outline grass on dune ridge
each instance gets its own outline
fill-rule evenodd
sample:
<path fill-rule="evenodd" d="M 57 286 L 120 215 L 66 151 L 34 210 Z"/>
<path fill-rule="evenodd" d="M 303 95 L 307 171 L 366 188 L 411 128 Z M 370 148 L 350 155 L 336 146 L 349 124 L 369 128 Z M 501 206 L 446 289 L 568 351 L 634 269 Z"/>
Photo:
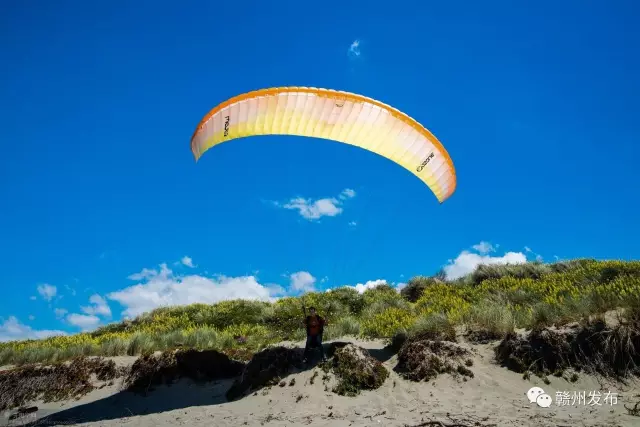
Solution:
<path fill-rule="evenodd" d="M 336 288 L 328 292 L 307 293 L 304 297 L 304 305 L 314 305 L 331 322 L 325 331 L 325 340 L 348 336 L 358 336 L 366 338 L 389 338 L 399 332 L 415 333 L 432 329 L 453 331 L 455 326 L 465 326 L 467 331 L 498 340 L 518 328 L 534 329 L 546 326 L 558 326 L 599 316 L 613 309 L 623 309 L 627 318 L 640 319 L 640 261 L 603 261 L 581 259 L 550 264 L 534 263 L 503 265 L 481 265 L 471 274 L 455 281 L 447 281 L 441 274 L 431 277 L 413 277 L 401 292 L 388 285 L 382 285 L 361 294 L 351 287 Z M 138 355 L 177 347 L 219 350 L 236 359 L 244 360 L 268 345 L 286 340 L 303 340 L 305 332 L 300 324 L 303 303 L 300 297 L 285 297 L 273 303 L 243 300 L 224 301 L 216 304 L 199 304 L 160 308 L 133 319 L 107 325 L 92 332 L 34 340 L 0 343 L 0 365 L 63 361 L 82 355 Z"/>

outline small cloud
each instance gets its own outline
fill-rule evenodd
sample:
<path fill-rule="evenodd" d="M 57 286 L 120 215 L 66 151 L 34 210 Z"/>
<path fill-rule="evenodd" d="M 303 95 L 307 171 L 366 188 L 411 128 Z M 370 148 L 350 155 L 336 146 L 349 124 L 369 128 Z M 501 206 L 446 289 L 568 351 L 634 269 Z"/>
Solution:
<path fill-rule="evenodd" d="M 54 330 L 33 330 L 30 326 L 23 324 L 14 316 L 10 316 L 9 318 L 0 324 L 0 342 L 31 339 L 44 339 L 52 336 L 67 335 L 64 331 Z"/>
<path fill-rule="evenodd" d="M 66 314 L 68 311 L 65 309 L 61 308 L 57 308 L 53 310 L 55 314 L 58 319 L 62 319 Z"/>
<path fill-rule="evenodd" d="M 139 273 L 129 276 L 131 280 L 140 280 L 141 282 L 117 291 L 109 293 L 106 297 L 110 300 L 116 301 L 126 309 L 121 313 L 123 317 L 131 318 L 159 307 L 177 305 L 186 305 L 196 303 L 212 304 L 220 301 L 232 299 L 242 299 L 272 301 L 273 297 L 268 286 L 259 283 L 254 276 L 230 277 L 219 275 L 215 277 L 210 277 L 198 275 L 178 275 L 168 268 L 166 264 L 160 264 L 160 271 L 153 269 L 144 269 Z"/>
<path fill-rule="evenodd" d="M 67 285 L 65 285 L 65 288 L 70 292 L 72 296 L 76 296 L 76 290 Z"/>
<path fill-rule="evenodd" d="M 472 246 L 472 248 L 481 254 L 486 254 L 490 252 L 494 252 L 496 249 L 489 242 L 481 241 L 480 243 Z"/>
<path fill-rule="evenodd" d="M 143 268 L 141 272 L 133 274 L 129 276 L 128 275 L 128 279 L 136 281 L 143 280 L 158 275 L 158 274 L 157 270 L 153 269 L 151 269 Z"/>
<path fill-rule="evenodd" d="M 347 52 L 348 57 L 352 59 L 355 59 L 361 56 L 360 43 L 361 43 L 359 39 L 355 39 L 351 44 Z"/>
<path fill-rule="evenodd" d="M 338 197 L 343 200 L 344 200 L 355 197 L 356 193 L 353 189 L 350 189 L 348 188 L 342 191 L 342 192 Z"/>
<path fill-rule="evenodd" d="M 80 309 L 86 314 L 96 316 L 96 315 L 108 317 L 111 317 L 111 311 L 109 306 L 104 298 L 97 294 L 93 294 L 89 299 L 91 306 L 85 306 Z"/>
<path fill-rule="evenodd" d="M 97 316 L 93 315 L 89 315 L 77 314 L 74 313 L 67 315 L 66 319 L 68 323 L 74 326 L 79 328 L 83 331 L 88 331 L 96 328 L 100 324 L 100 320 Z"/>
<path fill-rule="evenodd" d="M 184 265 L 191 268 L 194 268 L 193 259 L 187 256 L 184 256 L 181 260 L 180 262 Z"/>
<path fill-rule="evenodd" d="M 327 198 L 314 201 L 310 199 L 296 198 L 283 205 L 284 209 L 298 210 L 301 216 L 308 220 L 313 220 L 321 218 L 323 216 L 327 216 L 331 217 L 339 215 L 343 210 L 339 206 L 339 201 L 336 199 L 331 199 Z"/>
<path fill-rule="evenodd" d="M 304 218 L 311 221 L 319 219 L 324 216 L 335 217 L 343 212 L 342 204 L 348 199 L 355 197 L 355 191 L 350 189 L 345 189 L 337 197 L 329 198 L 324 198 L 315 200 L 308 198 L 297 197 L 292 199 L 286 203 L 282 203 L 275 201 L 271 202 L 274 206 L 291 210 L 297 210 L 300 215 Z"/>
<path fill-rule="evenodd" d="M 35 320 L 35 316 L 31 315 L 28 316 L 28 317 L 30 321 L 31 321 Z"/>
<path fill-rule="evenodd" d="M 265 287 L 268 291 L 271 296 L 275 297 L 280 296 L 284 296 L 286 293 L 286 289 L 281 286 L 282 285 L 276 284 L 266 284 Z"/>
<path fill-rule="evenodd" d="M 34 301 L 38 298 L 36 296 L 30 296 L 30 300 Z"/>
<path fill-rule="evenodd" d="M 382 285 L 387 284 L 386 280 L 380 279 L 376 279 L 378 280 L 370 280 L 363 284 L 359 283 L 354 286 L 348 286 L 352 288 L 353 288 L 359 292 L 360 293 L 364 293 L 366 290 L 375 288 L 376 287 Z"/>
<path fill-rule="evenodd" d="M 290 286 L 291 290 L 296 291 L 311 291 L 314 289 L 316 278 L 308 272 L 304 271 L 300 271 L 290 275 Z"/>
<path fill-rule="evenodd" d="M 559 259 L 560 258 L 556 255 L 554 255 L 554 258 L 557 262 Z"/>
<path fill-rule="evenodd" d="M 407 286 L 407 283 L 403 282 L 396 284 L 396 288 L 399 292 L 400 291 L 405 287 Z"/>
<path fill-rule="evenodd" d="M 356 227 L 357 226 L 357 222 L 356 221 L 352 221 L 347 224 L 352 227 Z"/>
<path fill-rule="evenodd" d="M 543 257 L 539 254 L 533 251 L 530 247 L 526 246 L 525 245 L 524 249 L 526 253 L 532 256 L 534 256 L 536 261 L 539 262 L 543 262 Z"/>
<path fill-rule="evenodd" d="M 54 286 L 47 284 L 42 284 L 44 285 L 39 285 L 37 288 L 38 293 L 40 294 L 42 298 L 48 301 L 50 301 L 56 296 L 57 292 L 57 288 Z"/>
<path fill-rule="evenodd" d="M 507 264 L 526 263 L 527 259 L 525 254 L 520 252 L 508 252 L 501 256 L 492 256 L 484 254 L 472 253 L 468 251 L 464 250 L 453 260 L 449 260 L 447 265 L 443 268 L 447 278 L 451 280 L 459 278 L 471 273 L 481 264 L 487 265 L 494 264 Z"/>
<path fill-rule="evenodd" d="M 114 250 L 105 250 L 98 255 L 98 258 L 102 261 L 115 260 L 117 257 L 117 252 Z"/>

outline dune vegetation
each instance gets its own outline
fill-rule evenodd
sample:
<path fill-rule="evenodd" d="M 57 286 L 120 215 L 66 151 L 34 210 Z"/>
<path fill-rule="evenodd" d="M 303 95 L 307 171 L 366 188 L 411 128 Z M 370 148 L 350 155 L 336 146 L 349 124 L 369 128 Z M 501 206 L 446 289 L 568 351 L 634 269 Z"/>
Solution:
<path fill-rule="evenodd" d="M 272 303 L 242 300 L 225 301 L 215 304 L 200 304 L 160 308 L 133 319 L 107 325 L 92 332 L 34 340 L 0 343 L 0 365 L 60 361 L 82 356 L 144 355 L 159 350 L 186 348 L 217 350 L 236 360 L 249 360 L 254 353 L 278 342 L 304 339 L 305 332 L 301 325 L 303 305 L 316 307 L 331 322 L 325 331 L 325 341 L 348 336 L 390 339 L 400 332 L 409 336 L 431 331 L 446 335 L 462 331 L 472 340 L 502 340 L 519 328 L 534 330 L 601 318 L 613 309 L 637 325 L 640 314 L 640 261 L 602 261 L 583 259 L 550 264 L 534 263 L 508 265 L 483 265 L 466 277 L 448 282 L 441 274 L 433 277 L 413 277 L 400 292 L 394 287 L 382 285 L 359 294 L 354 288 L 346 286 L 326 292 L 307 293 L 302 297 L 284 297 Z"/>

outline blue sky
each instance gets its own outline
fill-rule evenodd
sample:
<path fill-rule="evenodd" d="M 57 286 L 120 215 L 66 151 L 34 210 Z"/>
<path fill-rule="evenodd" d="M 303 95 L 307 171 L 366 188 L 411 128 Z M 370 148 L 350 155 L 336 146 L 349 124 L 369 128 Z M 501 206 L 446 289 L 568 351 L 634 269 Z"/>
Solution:
<path fill-rule="evenodd" d="M 639 185 L 640 82 L 639 31 L 640 6 L 634 1 L 590 2 L 393 2 L 240 2 L 39 2 L 38 7 L 14 0 L 1 5 L 0 140 L 0 253 L 2 293 L 0 339 L 45 336 L 59 330 L 71 334 L 159 306 L 236 297 L 266 298 L 347 284 L 363 288 L 383 279 L 398 285 L 417 274 L 432 274 L 444 266 L 452 277 L 468 271 L 479 263 L 582 257 L 636 259 L 640 256 Z M 430 129 L 448 149 L 458 173 L 458 191 L 441 206 L 425 185 L 399 166 L 371 153 L 328 141 L 274 136 L 239 140 L 211 149 L 196 165 L 188 145 L 197 122 L 217 104 L 236 94 L 267 87 L 295 85 L 345 90 L 376 98 L 409 114 Z"/>

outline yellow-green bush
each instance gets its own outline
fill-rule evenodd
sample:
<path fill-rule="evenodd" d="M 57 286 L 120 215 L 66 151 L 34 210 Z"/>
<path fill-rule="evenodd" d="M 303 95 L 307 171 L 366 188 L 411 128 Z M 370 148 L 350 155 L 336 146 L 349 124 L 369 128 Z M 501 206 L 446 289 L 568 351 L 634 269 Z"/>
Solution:
<path fill-rule="evenodd" d="M 417 276 L 409 280 L 404 288 L 400 292 L 401 296 L 408 301 L 413 303 L 417 302 L 424 292 L 427 287 L 443 282 L 437 279 L 423 276 Z"/>
<path fill-rule="evenodd" d="M 463 317 L 465 322 L 469 327 L 471 331 L 477 331 L 485 333 L 493 337 L 502 337 L 515 329 L 517 322 L 516 313 L 517 309 L 507 302 L 498 298 L 496 299 L 487 299 L 472 306 Z"/>
<path fill-rule="evenodd" d="M 444 327 L 438 321 L 449 325 L 463 321 L 471 326 L 502 334 L 516 326 L 530 328 L 543 325 L 562 324 L 602 313 L 615 308 L 626 307 L 625 317 L 640 322 L 640 261 L 604 261 L 585 259 L 548 264 L 532 263 L 528 264 L 481 267 L 473 274 L 453 282 L 417 277 L 408 282 L 416 284 L 410 298 L 405 298 L 392 287 L 385 284 L 359 294 L 353 287 L 343 287 L 327 292 L 307 293 L 304 298 L 294 297 L 281 298 L 274 303 L 240 300 L 226 301 L 218 303 L 159 308 L 134 319 L 103 326 L 92 332 L 44 339 L 0 343 L 0 364 L 63 360 L 80 355 L 112 355 L 135 354 L 181 346 L 235 351 L 244 354 L 285 339 L 304 340 L 303 307 L 315 306 L 320 314 L 331 321 L 325 332 L 325 339 L 333 339 L 345 335 L 360 334 L 369 337 L 389 337 L 398 331 Z M 247 337 L 247 342 L 236 340 L 237 336 Z"/>
<path fill-rule="evenodd" d="M 333 322 L 340 318 L 350 314 L 348 307 L 341 301 L 344 294 L 335 296 L 330 292 L 316 292 L 306 294 L 304 298 L 292 297 L 281 298 L 273 304 L 272 315 L 268 322 L 269 326 L 275 331 L 277 331 L 286 337 L 290 338 L 297 334 L 302 330 L 305 310 L 308 315 L 308 307 L 315 307 L 319 315 L 328 319 Z"/>
<path fill-rule="evenodd" d="M 325 340 L 333 339 L 337 339 L 346 336 L 356 336 L 360 335 L 361 329 L 360 321 L 354 316 L 346 316 L 332 322 L 325 328 L 324 335 Z"/>
<path fill-rule="evenodd" d="M 473 300 L 475 297 L 473 289 L 466 286 L 454 285 L 446 283 L 438 283 L 426 288 L 421 296 L 416 303 L 416 310 L 422 315 L 441 313 L 446 314 L 451 321 L 456 322 L 460 320 L 469 309 Z"/>
<path fill-rule="evenodd" d="M 346 315 L 352 315 L 356 316 L 360 315 L 365 305 L 365 301 L 363 295 L 358 292 L 354 287 L 343 287 L 335 288 L 326 293 L 329 300 L 338 302 L 348 310 L 348 313 L 343 313 Z"/>
<path fill-rule="evenodd" d="M 402 300 L 402 298 L 395 288 L 387 284 L 382 284 L 375 287 L 365 290 L 362 296 L 365 306 L 369 306 L 376 302 L 389 301 L 395 301 Z"/>
<path fill-rule="evenodd" d="M 442 313 L 430 313 L 418 316 L 408 330 L 409 336 L 413 337 L 418 335 L 432 339 L 442 339 L 451 341 L 455 341 L 456 334 L 455 327 L 446 314 Z"/>
<path fill-rule="evenodd" d="M 365 336 L 373 338 L 386 338 L 391 337 L 397 332 L 409 329 L 415 320 L 415 316 L 412 312 L 402 309 L 394 307 L 390 307 L 380 312 L 362 320 L 362 331 Z"/>

